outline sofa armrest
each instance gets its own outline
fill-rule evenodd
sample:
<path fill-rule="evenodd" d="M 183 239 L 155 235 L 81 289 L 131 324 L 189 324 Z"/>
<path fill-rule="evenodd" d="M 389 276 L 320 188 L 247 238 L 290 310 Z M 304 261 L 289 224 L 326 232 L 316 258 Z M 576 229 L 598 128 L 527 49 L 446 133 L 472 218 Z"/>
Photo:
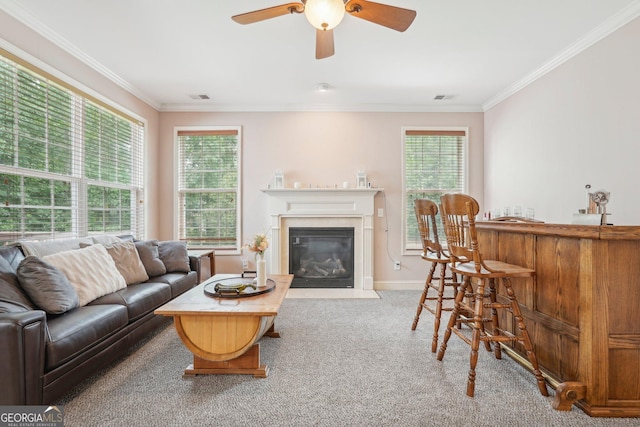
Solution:
<path fill-rule="evenodd" d="M 194 256 L 189 256 L 190 267 L 191 271 L 194 271 L 198 272 L 200 268 L 200 257 Z"/>
<path fill-rule="evenodd" d="M 0 395 L 0 405 L 42 405 L 42 379 L 44 372 L 46 315 L 44 311 L 38 310 L 0 313 L 0 351 L 2 362 L 0 366 L 0 390 L 4 390 Z"/>

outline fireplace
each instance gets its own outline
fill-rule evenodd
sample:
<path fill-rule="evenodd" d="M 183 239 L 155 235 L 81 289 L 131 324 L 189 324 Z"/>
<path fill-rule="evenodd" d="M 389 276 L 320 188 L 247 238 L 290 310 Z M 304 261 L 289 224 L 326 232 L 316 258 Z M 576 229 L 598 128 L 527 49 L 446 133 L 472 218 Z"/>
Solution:
<path fill-rule="evenodd" d="M 295 275 L 291 287 L 296 288 L 354 288 L 354 229 L 349 227 L 290 227 L 289 232 L 289 273 Z"/>
<path fill-rule="evenodd" d="M 290 233 L 297 228 L 312 229 L 328 229 L 333 228 L 353 230 L 352 246 L 353 250 L 351 271 L 352 281 L 349 285 L 341 284 L 342 291 L 363 294 L 370 292 L 375 295 L 373 284 L 373 225 L 374 197 L 381 189 L 304 188 L 300 189 L 262 189 L 268 196 L 268 206 L 270 221 L 271 249 L 267 252 L 269 267 L 267 271 L 271 274 L 295 274 L 291 268 L 291 261 Z M 323 287 L 316 290 L 337 292 L 339 288 L 329 289 Z M 325 261 L 332 257 L 332 253 L 326 255 Z M 326 286 L 323 281 L 319 286 Z"/>

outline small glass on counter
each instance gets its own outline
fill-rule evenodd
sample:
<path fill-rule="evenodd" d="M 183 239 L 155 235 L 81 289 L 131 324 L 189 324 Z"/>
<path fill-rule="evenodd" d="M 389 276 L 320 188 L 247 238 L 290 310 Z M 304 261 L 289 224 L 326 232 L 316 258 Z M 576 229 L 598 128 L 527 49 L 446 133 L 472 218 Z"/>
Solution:
<path fill-rule="evenodd" d="M 533 220 L 535 217 L 535 213 L 534 208 L 526 208 L 525 213 L 525 218 L 528 219 Z"/>

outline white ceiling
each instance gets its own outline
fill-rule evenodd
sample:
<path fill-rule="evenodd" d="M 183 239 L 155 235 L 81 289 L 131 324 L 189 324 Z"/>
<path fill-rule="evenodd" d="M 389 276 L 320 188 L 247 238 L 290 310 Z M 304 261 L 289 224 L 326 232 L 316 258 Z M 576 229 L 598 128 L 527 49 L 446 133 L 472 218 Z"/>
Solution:
<path fill-rule="evenodd" d="M 315 60 L 315 30 L 302 15 L 288 15 L 249 25 L 240 25 L 230 20 L 233 15 L 286 3 L 282 0 L 245 0 L 239 1 L 195 0 L 0 0 L 0 7 L 91 65 L 161 111 L 275 111 L 308 110 L 365 111 L 481 111 L 640 14 L 640 0 L 376 0 L 381 3 L 417 10 L 417 18 L 404 34 L 347 15 L 335 30 L 335 55 L 324 60 Z M 332 89 L 321 94 L 314 88 L 325 81 Z M 189 95 L 209 94 L 211 100 L 192 100 Z M 448 95 L 450 99 L 435 101 L 435 95 Z"/>

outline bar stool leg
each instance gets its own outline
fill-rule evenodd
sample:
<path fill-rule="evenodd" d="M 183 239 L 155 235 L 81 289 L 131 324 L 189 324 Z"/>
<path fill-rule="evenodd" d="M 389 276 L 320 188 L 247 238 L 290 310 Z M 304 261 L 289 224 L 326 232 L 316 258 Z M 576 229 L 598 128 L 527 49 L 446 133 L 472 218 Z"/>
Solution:
<path fill-rule="evenodd" d="M 466 394 L 470 397 L 474 397 L 475 381 L 476 374 L 475 369 L 477 365 L 478 357 L 478 351 L 480 343 L 480 338 L 484 331 L 483 318 L 484 296 L 485 280 L 480 280 L 475 291 L 475 302 L 472 326 L 472 333 L 470 359 L 470 368 L 468 376 L 467 390 Z"/>
<path fill-rule="evenodd" d="M 489 281 L 490 287 L 489 291 L 490 301 L 492 305 L 491 312 L 491 317 L 493 329 L 493 333 L 495 336 L 500 335 L 499 319 L 496 306 L 495 305 L 497 302 L 497 293 L 495 283 L 495 279 L 491 278 Z M 493 351 L 496 359 L 501 359 L 501 346 L 499 342 L 495 342 Z"/>
<path fill-rule="evenodd" d="M 443 359 L 447 346 L 447 342 L 451 336 L 453 327 L 460 324 L 458 317 L 461 309 L 462 301 L 464 299 L 467 288 L 470 286 L 470 278 L 465 276 L 459 288 L 455 298 L 454 306 L 449 319 L 443 338 L 442 344 L 441 344 L 437 354 L 436 359 L 440 361 Z"/>
<path fill-rule="evenodd" d="M 434 332 L 432 342 L 432 346 L 431 350 L 434 354 L 437 350 L 438 338 L 438 333 L 441 321 L 441 315 L 442 311 L 443 299 L 445 288 L 445 282 L 446 264 L 440 262 L 440 276 L 438 292 L 438 297 L 436 305 L 435 313 L 434 326 Z"/>
<path fill-rule="evenodd" d="M 509 299 L 511 304 L 511 309 L 516 321 L 518 327 L 522 335 L 522 341 L 526 351 L 527 356 L 532 366 L 534 375 L 537 381 L 539 390 L 543 396 L 549 396 L 545 381 L 540 370 L 535 352 L 527 329 L 517 300 L 509 279 L 505 278 L 503 281 Z"/>
<path fill-rule="evenodd" d="M 427 295 L 436 267 L 436 263 L 433 261 L 427 277 L 423 291 L 421 295 L 414 320 L 412 325 L 411 330 L 415 330 L 417 326 Z"/>
<path fill-rule="evenodd" d="M 476 305 L 479 300 L 483 310 L 480 311 L 480 318 L 481 320 L 478 325 L 480 332 L 480 336 L 483 337 L 487 335 L 485 329 L 485 322 L 486 320 L 484 316 L 485 292 L 485 288 L 486 284 L 483 279 L 480 279 L 480 283 L 483 287 L 478 290 L 478 286 L 476 286 L 476 290 L 473 289 L 473 283 L 470 282 L 469 292 L 468 293 L 471 297 L 467 306 L 473 306 L 473 312 L 469 313 L 467 317 L 474 320 L 471 323 L 471 327 L 475 327 L 476 323 L 475 313 L 477 312 Z M 483 341 L 486 351 L 490 352 L 492 351 L 491 342 L 485 339 Z M 495 319 L 497 322 L 497 314 Z M 491 281 L 490 283 L 490 289 L 491 287 Z"/>
<path fill-rule="evenodd" d="M 462 283 L 458 281 L 458 278 L 456 273 L 452 272 L 452 277 L 454 296 L 457 296 L 460 286 L 461 288 Z M 461 329 L 462 325 L 462 321 L 456 320 L 456 325 L 457 329 Z"/>

